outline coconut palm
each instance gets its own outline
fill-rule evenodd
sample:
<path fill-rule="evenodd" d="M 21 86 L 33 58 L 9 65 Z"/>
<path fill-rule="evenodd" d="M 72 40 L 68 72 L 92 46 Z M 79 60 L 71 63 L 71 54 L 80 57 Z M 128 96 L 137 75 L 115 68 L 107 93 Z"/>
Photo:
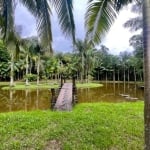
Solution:
<path fill-rule="evenodd" d="M 150 149 L 150 118 L 149 120 L 150 116 L 150 91 L 149 93 L 150 85 L 150 81 L 149 83 L 150 79 L 150 40 L 149 42 L 150 36 L 150 18 L 148 18 L 150 13 L 150 4 L 149 0 L 143 0 L 143 36 L 144 52 L 144 61 L 145 75 L 144 80 L 145 78 L 145 105 L 144 110 L 145 114 L 144 112 L 145 126 L 145 148 L 146 150 Z"/>
<path fill-rule="evenodd" d="M 79 64 L 81 72 L 80 75 L 81 75 L 80 77 L 82 84 L 83 82 L 83 78 L 86 78 L 88 74 L 88 70 L 90 66 L 89 62 L 90 56 L 90 54 L 93 54 L 93 45 L 91 42 L 87 41 L 87 39 L 86 39 L 83 41 L 79 39 L 77 41 L 76 39 L 75 47 L 75 51 L 79 58 L 81 63 Z M 92 51 L 90 51 L 91 49 Z M 92 63 L 91 64 L 92 66 Z"/>
<path fill-rule="evenodd" d="M 78 40 L 77 39 L 75 46 L 76 46 L 75 50 L 76 48 L 76 52 L 77 54 L 79 58 L 80 56 L 80 62 L 81 62 L 79 66 L 80 66 L 81 73 L 80 74 L 81 83 L 83 83 L 84 74 L 85 70 L 84 71 L 85 65 L 85 53 L 87 46 L 86 41 Z"/>
<path fill-rule="evenodd" d="M 66 35 L 72 36 L 73 43 L 75 40 L 75 28 L 72 10 L 73 9 L 72 0 L 53 0 L 51 1 L 45 0 L 2 0 L 0 2 L 0 21 L 1 35 L 3 32 L 3 37 L 5 41 L 8 41 L 9 36 L 14 32 L 14 14 L 16 3 L 20 2 L 21 3 L 33 14 L 36 19 L 37 23 L 37 26 L 38 34 L 41 40 L 41 42 L 46 48 L 47 46 L 52 53 L 52 45 L 51 47 L 52 39 L 51 23 L 51 19 L 50 17 L 52 13 L 52 6 L 54 6 L 58 15 L 59 23 L 63 31 Z"/>
<path fill-rule="evenodd" d="M 101 39 L 102 35 L 109 29 L 116 16 L 116 14 L 115 10 L 120 10 L 120 8 L 124 5 L 128 4 L 128 3 L 134 1 L 132 0 L 112 0 L 114 1 L 106 0 L 99 0 L 95 1 L 93 0 L 89 0 L 89 3 L 86 15 L 85 21 L 87 29 L 87 34 L 89 39 L 92 40 L 93 40 L 98 43 Z M 143 0 L 143 34 L 144 52 L 144 56 L 145 80 L 145 105 L 144 109 L 145 131 L 145 149 L 148 150 L 150 149 L 150 102 L 150 91 L 149 93 L 150 85 L 150 41 L 149 43 L 150 35 L 150 20 L 149 16 L 150 12 L 150 4 L 149 0 Z M 134 0 L 137 1 L 138 3 L 138 0 Z"/>

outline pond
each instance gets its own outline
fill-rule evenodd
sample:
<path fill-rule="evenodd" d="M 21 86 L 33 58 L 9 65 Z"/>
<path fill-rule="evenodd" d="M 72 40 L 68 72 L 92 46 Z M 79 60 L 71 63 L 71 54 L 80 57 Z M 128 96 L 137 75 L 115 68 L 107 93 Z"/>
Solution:
<path fill-rule="evenodd" d="M 46 90 L 41 89 L 33 90 L 25 89 L 27 90 L 2 90 L 0 86 L 0 112 L 7 112 L 18 111 L 22 110 L 25 111 L 36 110 L 40 109 L 41 110 L 45 110 L 50 109 L 51 105 L 50 103 L 51 97 L 51 93 L 50 91 L 46 89 Z M 112 83 L 107 84 L 105 83 L 103 87 L 95 88 L 78 89 L 77 92 L 78 102 L 80 103 L 91 102 L 117 102 L 132 101 L 143 100 L 144 90 L 140 88 L 133 84 L 127 84 L 125 85 L 121 83 L 112 84 Z"/>

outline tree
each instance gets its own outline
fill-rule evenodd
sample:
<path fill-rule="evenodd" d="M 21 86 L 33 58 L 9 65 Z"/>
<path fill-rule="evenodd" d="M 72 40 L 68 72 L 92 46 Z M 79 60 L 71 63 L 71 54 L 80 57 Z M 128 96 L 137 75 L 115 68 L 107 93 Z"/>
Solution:
<path fill-rule="evenodd" d="M 10 59 L 10 57 L 5 45 L 4 44 L 0 39 L 0 80 L 3 79 L 4 79 L 9 76 L 9 74 L 8 67 L 9 69 L 8 63 Z"/>
<path fill-rule="evenodd" d="M 115 8 L 118 12 L 123 5 L 130 3 L 128 2 L 132 2 L 132 0 L 116 0 L 112 1 L 104 0 L 103 1 L 99 0 L 98 1 L 90 0 L 89 2 L 89 6 L 87 10 L 86 17 L 86 21 L 87 31 L 88 37 L 96 42 L 99 42 L 103 33 L 105 33 L 109 28 L 114 20 L 115 16 L 116 17 L 114 9 L 115 11 Z M 144 84 L 145 90 L 145 96 L 144 115 L 145 137 L 145 150 L 149 150 L 150 148 L 150 101 L 150 91 L 149 93 L 150 85 L 150 41 L 149 43 L 150 37 L 150 15 L 149 17 L 150 11 L 150 4 L 149 0 L 143 0 L 143 34 L 144 54 L 144 72 L 145 86 Z"/>
<path fill-rule="evenodd" d="M 150 85 L 150 15 L 149 17 L 150 11 L 150 4 L 149 0 L 143 0 L 143 36 L 144 52 L 144 75 L 145 83 L 144 87 L 145 93 L 145 97 L 144 114 L 144 118 L 145 134 L 145 150 L 149 150 L 150 148 L 150 117 L 150 91 L 149 93 Z"/>
<path fill-rule="evenodd" d="M 10 63 L 10 86 L 14 86 L 14 73 L 15 69 L 14 71 L 15 66 L 15 62 L 17 59 L 18 54 L 20 50 L 19 47 L 19 43 L 18 39 L 19 39 L 18 35 L 14 32 L 12 33 L 11 33 L 8 39 L 8 41 L 6 41 L 6 43 L 10 56 L 10 60 L 11 58 Z"/>
<path fill-rule="evenodd" d="M 75 51 L 76 49 L 76 53 L 77 53 L 81 63 L 79 64 L 81 72 L 80 75 L 81 83 L 83 83 L 83 81 L 85 70 L 85 52 L 87 48 L 87 41 L 77 40 L 76 39 L 75 47 L 76 45 Z"/>
<path fill-rule="evenodd" d="M 14 0 L 1 0 L 0 3 L 0 27 L 3 34 L 3 39 L 6 41 L 8 41 L 8 39 L 15 29 L 13 28 L 15 27 L 14 22 L 14 12 L 16 3 L 21 2 L 24 6 L 28 8 L 29 11 L 33 14 L 36 19 L 37 23 L 37 26 L 38 34 L 41 40 L 41 44 L 42 44 L 52 52 L 52 44 L 51 46 L 52 41 L 51 22 L 50 16 L 51 16 L 52 11 L 52 7 L 49 6 L 55 6 L 56 11 L 58 16 L 59 22 L 59 23 L 61 26 L 63 32 L 68 36 L 72 36 L 73 43 L 75 40 L 75 27 L 72 10 L 73 9 L 72 0 L 54 0 L 50 1 L 46 0 L 18 0 L 20 1 Z"/>

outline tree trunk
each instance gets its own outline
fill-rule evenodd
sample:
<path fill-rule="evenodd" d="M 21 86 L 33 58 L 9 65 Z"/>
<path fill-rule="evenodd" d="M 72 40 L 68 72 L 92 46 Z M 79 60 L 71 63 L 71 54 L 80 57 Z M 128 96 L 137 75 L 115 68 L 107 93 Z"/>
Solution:
<path fill-rule="evenodd" d="M 106 78 L 105 76 L 106 83 L 107 85 L 107 79 L 108 81 L 107 76 L 107 70 L 106 73 Z"/>
<path fill-rule="evenodd" d="M 26 57 L 26 85 L 29 85 L 28 76 L 27 77 L 28 73 L 29 66 L 28 61 L 28 54 Z"/>
<path fill-rule="evenodd" d="M 115 96 L 116 87 L 115 89 L 115 79 L 116 81 L 115 76 L 115 70 L 113 70 L 113 81 L 114 93 Z"/>
<path fill-rule="evenodd" d="M 136 79 L 137 81 L 136 76 L 136 71 L 134 66 L 134 80 L 136 84 Z"/>
<path fill-rule="evenodd" d="M 145 90 L 144 88 L 145 93 L 145 97 L 144 114 L 144 119 L 145 135 L 145 144 L 144 149 L 146 150 L 150 150 L 150 1 L 148 0 L 143 0 L 143 35 L 144 51 L 144 81 L 145 79 L 144 83 L 145 85 L 144 84 Z"/>
<path fill-rule="evenodd" d="M 39 79 L 40 67 L 40 57 L 38 57 L 37 66 L 37 85 L 39 85 Z"/>
<path fill-rule="evenodd" d="M 140 81 L 143 82 L 142 72 L 141 74 L 140 72 Z"/>
<path fill-rule="evenodd" d="M 120 81 L 119 74 L 120 73 L 118 69 L 118 83 Z"/>
<path fill-rule="evenodd" d="M 29 70 L 31 71 L 29 71 L 31 75 L 32 71 L 33 63 L 31 59 L 30 61 L 30 65 Z"/>
<path fill-rule="evenodd" d="M 129 71 L 129 67 L 128 69 L 128 89 L 129 87 L 130 78 Z"/>
<path fill-rule="evenodd" d="M 83 83 L 83 78 L 84 72 L 83 74 L 84 70 L 84 57 L 82 52 L 82 59 L 81 57 L 82 61 L 82 65 L 81 76 L 81 83 Z"/>
<path fill-rule="evenodd" d="M 115 70 L 113 70 L 113 82 L 115 85 Z"/>
<path fill-rule="evenodd" d="M 125 66 L 124 67 L 124 76 L 123 74 L 124 78 L 124 95 L 126 91 L 126 84 L 125 86 L 126 82 L 126 77 Z"/>
<path fill-rule="evenodd" d="M 12 51 L 11 58 L 11 64 L 10 69 L 11 67 L 10 74 L 10 86 L 14 86 L 14 56 Z"/>
<path fill-rule="evenodd" d="M 119 73 L 120 73 L 118 69 L 118 90 L 119 88 L 119 81 L 120 83 Z"/>

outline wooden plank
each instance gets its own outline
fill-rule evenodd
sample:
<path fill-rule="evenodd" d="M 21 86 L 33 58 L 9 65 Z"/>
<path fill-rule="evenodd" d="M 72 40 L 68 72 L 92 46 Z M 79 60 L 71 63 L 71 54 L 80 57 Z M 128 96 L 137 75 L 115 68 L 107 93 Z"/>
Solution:
<path fill-rule="evenodd" d="M 55 105 L 54 108 L 56 110 L 61 110 L 68 111 L 72 110 L 72 85 L 73 87 L 72 83 L 64 83 L 64 84 L 61 89 Z"/>

